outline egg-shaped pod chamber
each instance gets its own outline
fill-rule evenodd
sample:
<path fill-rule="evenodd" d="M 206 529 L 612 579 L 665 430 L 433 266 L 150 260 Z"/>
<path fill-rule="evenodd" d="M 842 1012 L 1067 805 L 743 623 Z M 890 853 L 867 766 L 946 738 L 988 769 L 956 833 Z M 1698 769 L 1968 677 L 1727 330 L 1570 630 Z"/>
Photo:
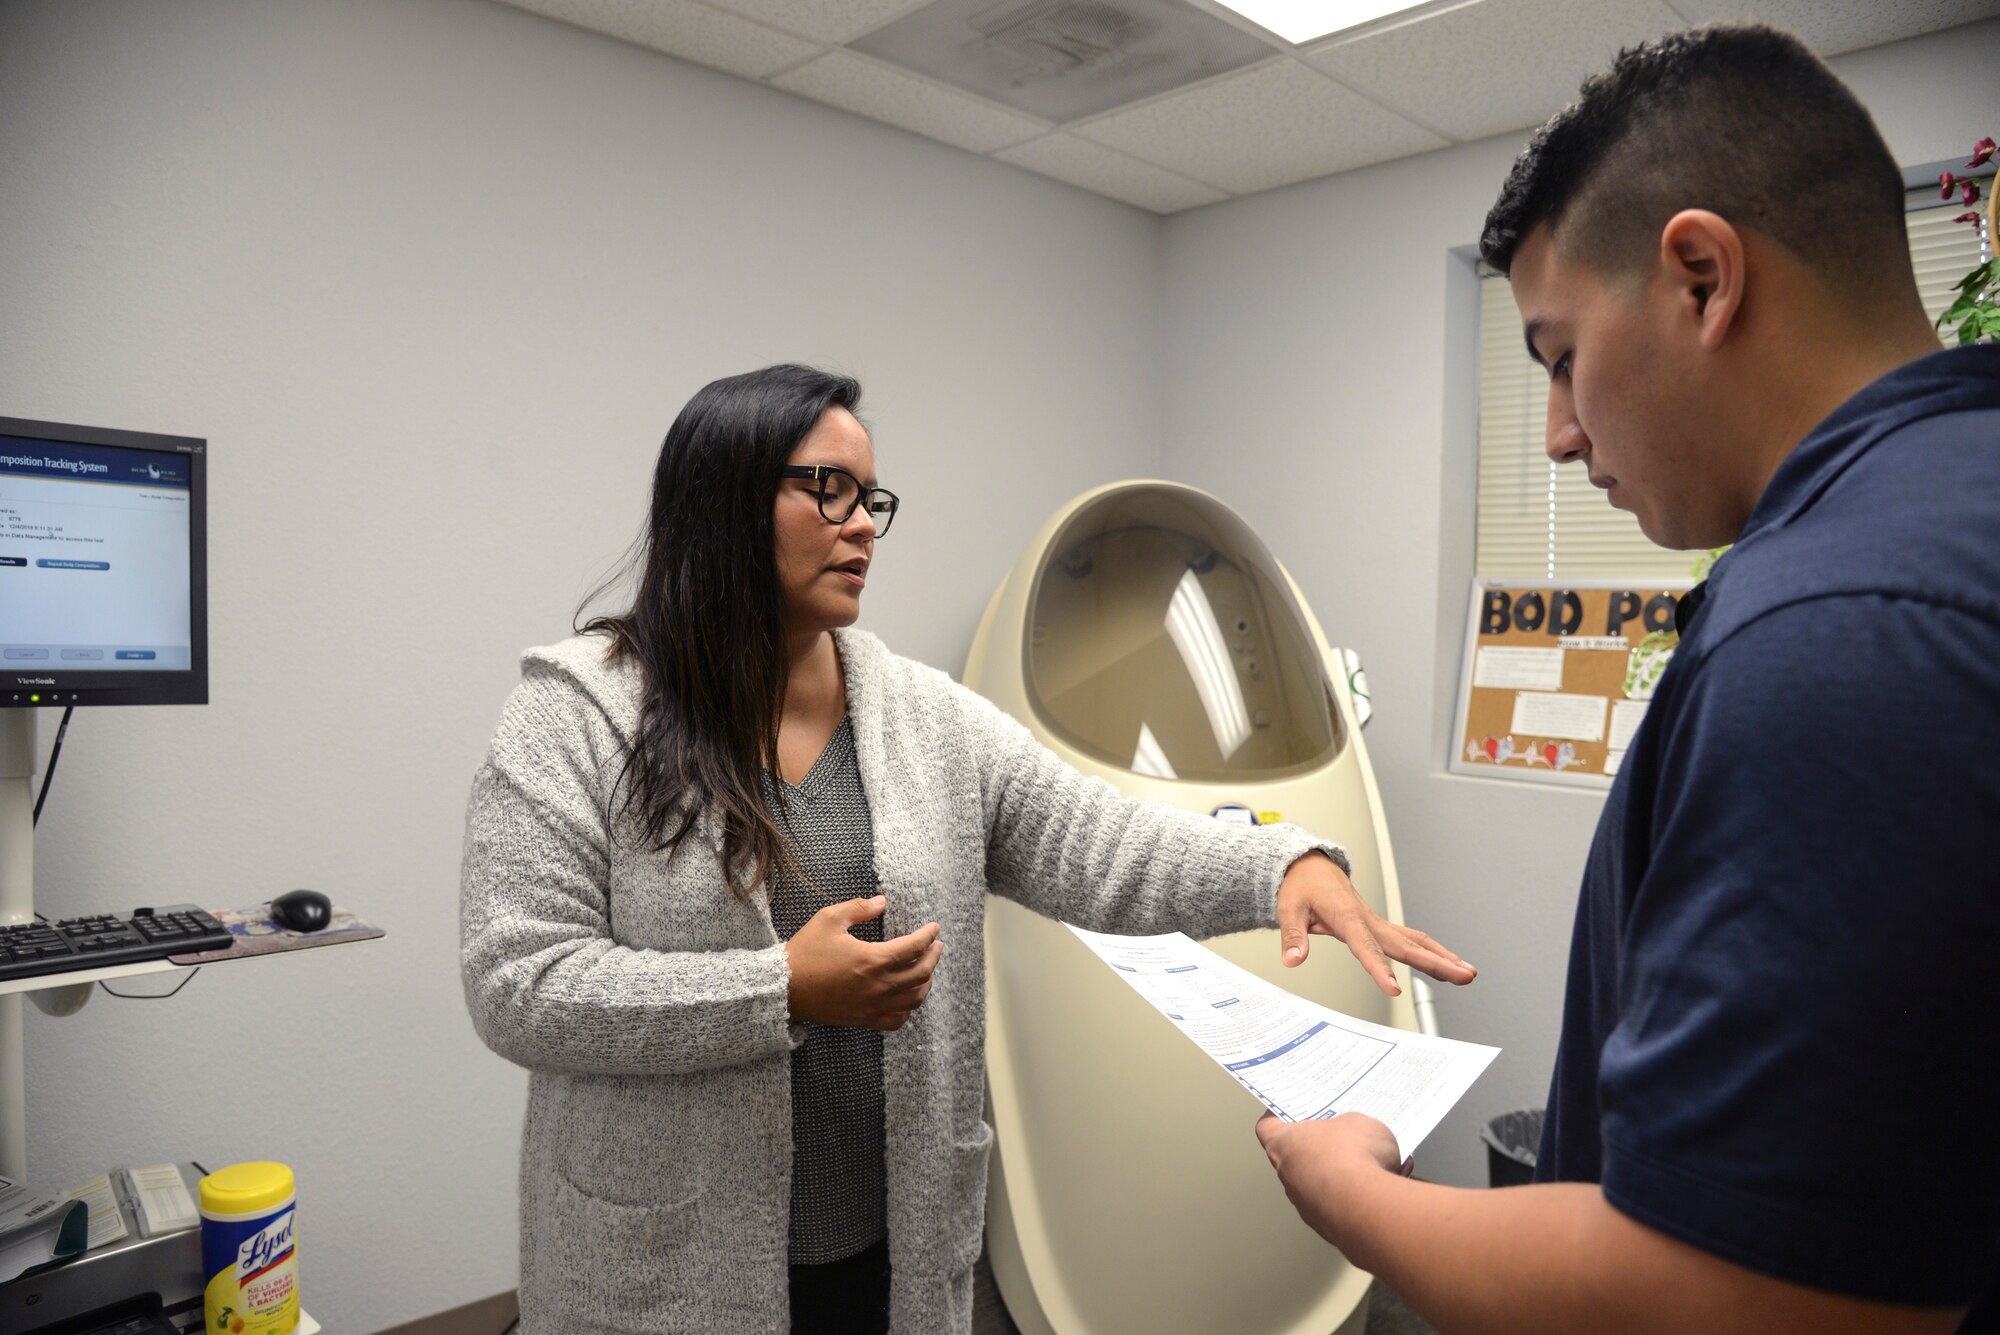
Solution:
<path fill-rule="evenodd" d="M 988 1089 L 997 1142 L 988 1194 L 988 1251 L 1000 1292 L 1023 1335 L 1318 1335 L 1362 1329 L 1369 1281 L 1299 1221 L 1251 1133 L 1260 1105 L 1061 926 L 995 897 L 987 911 Z M 1234 821 L 1296 823 L 1349 848 L 1356 887 L 1384 917 L 1402 914 L 1380 803 L 1340 659 L 1283 566 L 1245 521 L 1213 497 L 1176 483 L 1125 481 L 1071 500 L 1044 524 L 989 603 L 967 664 L 965 682 L 1017 717 L 1063 760 L 1128 792 Z M 1318 936 L 1303 968 L 1282 969 L 1275 930 L 1208 941 L 1223 957 L 1310 1000 L 1379 1024 L 1416 1029 L 1410 994 L 1384 998 L 1338 941 Z"/>

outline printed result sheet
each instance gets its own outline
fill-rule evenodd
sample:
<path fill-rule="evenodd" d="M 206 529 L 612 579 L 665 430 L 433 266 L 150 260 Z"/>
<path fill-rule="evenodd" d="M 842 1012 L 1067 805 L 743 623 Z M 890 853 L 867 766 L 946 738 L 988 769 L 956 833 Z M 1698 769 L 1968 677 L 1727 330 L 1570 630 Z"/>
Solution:
<path fill-rule="evenodd" d="M 1295 996 L 1228 961 L 1181 933 L 1134 937 L 1101 934 L 1071 927 L 1076 936 L 1277 1116 L 1294 1123 L 1360 1111 L 1388 1125 L 1405 1157 L 1411 1154 L 1491 1062 L 1500 1049 L 1423 1035 L 1362 1021 Z"/>

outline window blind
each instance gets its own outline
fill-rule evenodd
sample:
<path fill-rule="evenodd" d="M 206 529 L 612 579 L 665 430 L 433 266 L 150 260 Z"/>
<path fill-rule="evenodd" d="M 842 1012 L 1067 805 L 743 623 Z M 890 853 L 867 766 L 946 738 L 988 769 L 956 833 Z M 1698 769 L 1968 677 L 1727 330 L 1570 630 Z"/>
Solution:
<path fill-rule="evenodd" d="M 1506 278 L 1495 275 L 1481 279 L 1476 574 L 1491 578 L 1687 578 L 1699 554 L 1659 548 L 1646 538 L 1632 515 L 1611 507 L 1580 465 L 1554 466 L 1543 451 L 1548 377 L 1527 355 L 1517 312 Z M 1950 221 L 1962 208 L 1918 206 L 1936 203 L 1935 191 L 1912 193 L 1907 222 L 1912 259 L 1925 308 L 1933 320 L 1953 302 L 1955 284 L 1985 254 L 1982 228 Z"/>
<path fill-rule="evenodd" d="M 1939 204 L 1936 189 L 1927 188 L 1910 196 L 1912 209 L 1905 215 L 1911 255 L 1921 299 L 1932 322 L 1958 297 L 1954 287 L 1971 268 L 1991 253 L 1985 224 L 1955 223 L 1951 220 L 1966 210 L 1962 203 Z M 1956 333 L 1948 329 L 1941 335 L 1948 346 L 1957 346 Z M 1996 181 L 1989 179 L 1984 185 L 1989 191 Z"/>
<path fill-rule="evenodd" d="M 1547 374 L 1527 356 L 1519 315 L 1506 279 L 1496 275 L 1481 281 L 1476 574 L 1491 578 L 1688 578 L 1697 556 L 1659 547 L 1646 538 L 1631 513 L 1612 508 L 1581 465 L 1555 466 L 1543 452 L 1548 387 Z"/>

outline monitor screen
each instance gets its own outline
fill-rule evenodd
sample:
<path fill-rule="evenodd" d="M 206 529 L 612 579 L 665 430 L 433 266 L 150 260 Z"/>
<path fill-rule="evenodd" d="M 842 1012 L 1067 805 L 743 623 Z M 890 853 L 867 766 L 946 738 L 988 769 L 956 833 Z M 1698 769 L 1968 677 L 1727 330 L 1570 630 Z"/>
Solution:
<path fill-rule="evenodd" d="M 207 702 L 205 539 L 206 446 L 198 439 L 0 417 L 0 708 L 85 704 L 191 704 Z"/>

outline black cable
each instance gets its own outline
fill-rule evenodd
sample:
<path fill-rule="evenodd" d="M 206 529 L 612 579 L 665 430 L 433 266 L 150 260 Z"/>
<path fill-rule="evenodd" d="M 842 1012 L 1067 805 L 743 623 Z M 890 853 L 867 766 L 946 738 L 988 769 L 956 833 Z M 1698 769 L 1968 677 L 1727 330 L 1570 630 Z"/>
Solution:
<path fill-rule="evenodd" d="M 500 1335 L 510 1335 L 520 1325 L 518 1316 L 504 1328 Z"/>
<path fill-rule="evenodd" d="M 176 985 L 174 989 L 165 994 L 128 994 L 115 991 L 106 982 L 100 981 L 98 985 L 108 994 L 119 999 L 145 1000 L 150 999 L 165 999 L 174 996 L 191 981 L 193 977 L 200 972 L 200 966 L 195 966 L 193 970 Z"/>
<path fill-rule="evenodd" d="M 65 708 L 55 739 L 53 743 L 31 819 L 31 826 L 38 824 L 39 816 L 46 798 L 63 742 L 67 727 L 74 710 L 74 705 Z"/>

